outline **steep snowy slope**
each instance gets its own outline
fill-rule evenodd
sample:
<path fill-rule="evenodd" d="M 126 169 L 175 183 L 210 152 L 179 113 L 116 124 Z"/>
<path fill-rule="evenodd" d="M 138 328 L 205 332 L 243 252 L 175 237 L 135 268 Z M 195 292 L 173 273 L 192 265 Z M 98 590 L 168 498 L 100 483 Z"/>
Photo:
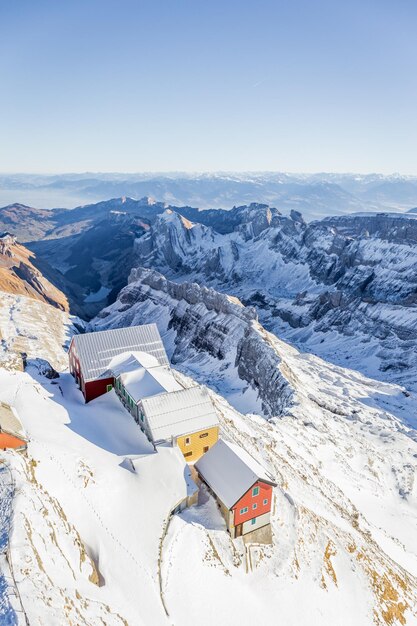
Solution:
<path fill-rule="evenodd" d="M 235 299 L 195 285 L 176 285 L 149 271 L 146 287 L 134 283 L 125 289 L 123 298 L 93 322 L 96 328 L 156 320 L 185 385 L 193 383 L 185 374 L 196 375 L 209 386 L 221 421 L 221 436 L 239 443 L 270 469 L 278 481 L 272 522 L 273 544 L 268 547 L 230 541 L 215 503 L 203 487 L 199 493 L 199 505 L 169 519 L 169 513 L 186 494 L 190 483 L 179 451 L 162 447 L 156 454 L 112 392 L 86 405 L 70 374 L 63 372 L 59 379 L 46 379 L 31 362 L 25 373 L 0 369 L 0 400 L 15 406 L 30 440 L 26 459 L 15 453 L 1 454 L 16 481 L 11 531 L 6 529 L 9 556 L 22 605 L 31 624 L 190 625 L 278 623 L 290 626 L 417 625 L 417 555 L 415 536 L 417 521 L 415 399 L 397 386 L 378 383 L 350 370 L 335 367 L 311 355 L 302 354 L 263 329 L 252 309 L 246 309 Z M 0 575 L 0 609 L 13 615 L 13 581 L 7 572 L 8 589 Z M 38 343 L 44 357 L 63 363 L 64 353 L 59 343 Z M 31 335 L 42 337 L 33 318 Z M 134 473 L 124 460 L 133 457 Z M 15 617 L 23 620 L 16 604 Z M 36 356 L 36 338 L 31 353 Z"/>
<path fill-rule="evenodd" d="M 136 242 L 137 265 L 155 269 L 178 281 L 194 280 L 237 296 L 246 304 L 257 306 L 262 324 L 304 349 L 308 349 L 340 365 L 349 364 L 369 375 L 403 384 L 417 379 L 417 311 L 416 304 L 417 282 L 417 220 L 412 217 L 395 217 L 380 215 L 336 218 L 306 225 L 299 214 L 293 212 L 290 220 L 264 204 L 239 208 L 240 221 L 231 232 L 221 234 L 211 227 L 192 223 L 169 210 L 156 219 L 149 232 Z"/>
<path fill-rule="evenodd" d="M 272 623 L 279 613 L 284 624 L 415 623 L 417 556 L 414 539 L 417 519 L 415 474 L 417 469 L 416 400 L 397 386 L 379 383 L 352 371 L 331 365 L 314 356 L 302 354 L 263 330 L 255 320 L 254 315 L 226 296 L 190 284 L 174 285 L 153 272 L 142 272 L 141 279 L 123 290 L 118 301 L 93 322 L 94 328 L 108 328 L 143 321 L 156 321 L 178 367 L 187 372 L 199 375 L 242 410 L 254 411 L 259 400 L 269 416 L 272 408 L 267 405 L 269 378 L 274 375 L 286 398 L 279 415 L 268 420 L 258 416 L 239 414 L 218 396 L 216 402 L 222 417 L 222 435 L 241 444 L 273 471 L 279 482 L 273 523 L 274 547 L 248 547 L 232 544 L 224 533 L 224 525 L 209 495 L 202 490 L 199 507 L 175 518 L 164 546 L 163 585 L 166 604 L 177 624 L 212 623 L 215 615 L 222 614 L 225 624 L 237 619 L 248 625 L 261 616 Z M 258 365 L 255 378 L 241 380 L 241 346 L 248 336 L 256 337 L 256 349 L 247 355 L 250 362 Z M 216 592 L 206 604 L 207 588 Z"/>
<path fill-rule="evenodd" d="M 68 344 L 71 336 L 75 331 L 74 323 L 80 323 L 77 319 L 58 309 L 42 302 L 23 296 L 0 292 L 0 367 L 18 369 L 23 369 L 22 354 L 30 358 L 42 358 L 50 361 L 51 365 L 57 369 L 61 369 L 67 367 L 67 358 L 63 348 Z"/>

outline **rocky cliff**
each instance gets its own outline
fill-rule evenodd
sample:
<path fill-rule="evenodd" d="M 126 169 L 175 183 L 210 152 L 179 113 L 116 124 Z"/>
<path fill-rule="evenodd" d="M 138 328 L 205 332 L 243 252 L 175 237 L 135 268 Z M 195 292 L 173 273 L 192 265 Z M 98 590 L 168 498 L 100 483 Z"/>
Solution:
<path fill-rule="evenodd" d="M 0 237 L 0 291 L 7 293 L 24 295 L 45 302 L 65 311 L 68 311 L 68 302 L 66 296 L 49 281 L 34 264 L 35 259 L 33 254 L 26 248 L 17 242 L 17 238 L 9 233 L 3 233 Z"/>
<path fill-rule="evenodd" d="M 293 211 L 288 218 L 264 204 L 236 208 L 226 229 L 224 216 L 220 216 L 220 227 L 197 224 L 170 210 L 156 217 L 148 233 L 135 243 L 136 265 L 157 269 L 171 279 L 179 281 L 192 280 L 235 295 L 245 304 L 257 306 L 260 319 L 266 327 L 299 346 L 340 364 L 352 365 L 371 375 L 405 383 L 417 360 L 417 272 L 416 219 L 411 214 L 400 216 L 380 214 L 332 218 L 306 225 L 299 213 Z"/>
<path fill-rule="evenodd" d="M 291 403 L 292 393 L 291 386 L 281 373 L 280 364 L 271 338 L 258 322 L 255 309 L 243 306 L 237 299 L 194 283 L 173 283 L 157 272 L 140 268 L 133 270 L 129 278 L 129 284 L 120 293 L 117 302 L 101 312 L 90 325 L 91 330 L 100 330 L 152 322 L 156 322 L 167 346 L 173 365 L 180 365 L 187 371 L 218 388 L 227 388 L 229 393 L 238 395 L 255 410 L 261 407 L 265 415 L 279 415 Z"/>

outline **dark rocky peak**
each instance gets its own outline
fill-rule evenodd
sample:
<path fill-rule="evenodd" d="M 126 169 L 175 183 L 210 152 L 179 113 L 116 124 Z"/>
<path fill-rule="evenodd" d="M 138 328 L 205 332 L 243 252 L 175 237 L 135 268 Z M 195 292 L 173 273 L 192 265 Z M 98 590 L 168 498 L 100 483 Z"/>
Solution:
<path fill-rule="evenodd" d="M 293 221 L 301 224 L 305 224 L 305 222 L 301 213 L 302 212 L 296 211 L 298 210 L 291 209 L 290 216 Z"/>
<path fill-rule="evenodd" d="M 373 237 L 392 242 L 414 244 L 417 242 L 417 219 L 409 214 L 391 213 L 370 213 L 368 214 L 357 214 L 325 218 L 320 224 L 333 227 L 340 233 L 354 238 Z"/>

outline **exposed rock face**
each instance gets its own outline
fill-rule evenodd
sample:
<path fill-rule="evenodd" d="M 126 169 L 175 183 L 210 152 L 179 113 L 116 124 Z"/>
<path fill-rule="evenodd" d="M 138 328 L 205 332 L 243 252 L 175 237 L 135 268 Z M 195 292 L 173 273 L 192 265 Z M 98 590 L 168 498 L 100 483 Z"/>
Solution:
<path fill-rule="evenodd" d="M 341 216 L 325 218 L 322 222 L 325 225 L 333 226 L 340 232 L 347 236 L 358 237 L 362 236 L 367 237 L 373 236 L 386 241 L 410 244 L 417 243 L 417 220 L 411 216 L 406 214 L 402 215 L 383 213 L 376 214 L 368 214 Z M 417 212 L 413 208 L 409 213 Z"/>
<path fill-rule="evenodd" d="M 278 416 L 291 401 L 292 389 L 281 373 L 278 360 L 269 336 L 257 321 L 256 311 L 251 307 L 245 307 L 236 299 L 195 283 L 173 283 L 155 271 L 139 268 L 131 272 L 128 286 L 121 291 L 117 302 L 101 312 L 90 325 L 92 329 L 99 330 L 155 321 L 168 346 L 173 364 L 183 364 L 193 372 L 193 364 L 197 366 L 200 373 L 206 371 L 208 380 L 216 386 L 210 371 L 221 368 L 226 382 L 241 389 L 241 381 L 248 383 L 260 400 L 264 414 Z M 211 367 L 214 359 L 217 363 L 216 368 Z"/>
<path fill-rule="evenodd" d="M 138 240 L 135 247 L 137 265 L 158 269 L 171 279 L 183 281 L 194 280 L 234 294 L 246 304 L 258 306 L 260 318 L 265 326 L 303 347 L 340 364 L 345 364 L 346 360 L 366 373 L 406 383 L 405 373 L 417 363 L 417 245 L 417 220 L 409 215 L 390 215 L 382 214 L 332 218 L 306 225 L 296 211 L 288 219 L 265 205 L 233 208 L 232 231 L 221 234 L 219 230 L 226 231 L 223 215 L 220 229 L 190 222 L 180 215 L 170 211 L 158 216 L 145 236 Z"/>
<path fill-rule="evenodd" d="M 28 360 L 25 364 L 26 368 L 34 368 L 38 374 L 47 378 L 48 379 L 53 380 L 59 378 L 59 374 L 46 359 L 38 358 Z"/>
<path fill-rule="evenodd" d="M 65 295 L 56 288 L 33 264 L 34 259 L 34 255 L 23 246 L 19 244 L 14 236 L 9 233 L 0 235 L 0 290 L 7 293 L 25 295 L 35 299 L 43 301 L 65 311 L 68 311 L 68 302 Z"/>
<path fill-rule="evenodd" d="M 298 211 L 292 210 L 289 218 L 266 204 L 254 203 L 229 210 L 200 210 L 185 206 L 176 209 L 150 199 L 117 198 L 113 200 L 66 211 L 58 210 L 48 217 L 47 241 L 30 244 L 38 256 L 37 264 L 42 273 L 68 295 L 75 313 L 88 319 L 115 299 L 119 290 L 126 284 L 130 269 L 137 266 L 155 269 L 174 281 L 197 282 L 237 296 L 244 304 L 257 306 L 263 325 L 299 346 L 341 365 L 351 365 L 374 377 L 382 377 L 405 385 L 407 376 L 416 363 L 417 316 L 416 312 L 417 286 L 416 218 L 413 212 L 402 214 L 357 214 L 332 218 L 306 224 Z M 56 270 L 56 281 L 39 264 L 39 256 L 49 259 Z"/>

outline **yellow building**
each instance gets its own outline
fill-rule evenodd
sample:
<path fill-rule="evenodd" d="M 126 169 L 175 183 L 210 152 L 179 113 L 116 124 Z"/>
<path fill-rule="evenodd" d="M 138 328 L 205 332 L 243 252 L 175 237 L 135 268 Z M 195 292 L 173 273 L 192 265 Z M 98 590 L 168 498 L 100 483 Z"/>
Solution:
<path fill-rule="evenodd" d="M 187 462 L 191 463 L 197 460 L 218 441 L 219 433 L 219 421 L 213 403 L 206 389 L 199 386 L 165 393 L 142 399 L 138 406 L 138 422 L 150 440 L 155 446 L 168 443 L 179 446 Z"/>
<path fill-rule="evenodd" d="M 219 421 L 213 404 L 207 389 L 198 385 L 185 389 L 183 384 L 176 379 L 169 365 L 161 364 L 154 355 L 138 351 L 119 354 L 110 361 L 107 372 L 114 378 L 114 389 L 122 404 L 129 412 L 154 446 L 165 444 L 177 445 L 187 461 L 191 463 L 197 460 L 219 440 Z"/>
<path fill-rule="evenodd" d="M 201 430 L 181 436 L 176 438 L 176 443 L 182 452 L 187 462 L 192 462 L 196 461 L 212 447 L 218 441 L 219 435 L 219 426 L 213 426 L 213 427 Z"/>

